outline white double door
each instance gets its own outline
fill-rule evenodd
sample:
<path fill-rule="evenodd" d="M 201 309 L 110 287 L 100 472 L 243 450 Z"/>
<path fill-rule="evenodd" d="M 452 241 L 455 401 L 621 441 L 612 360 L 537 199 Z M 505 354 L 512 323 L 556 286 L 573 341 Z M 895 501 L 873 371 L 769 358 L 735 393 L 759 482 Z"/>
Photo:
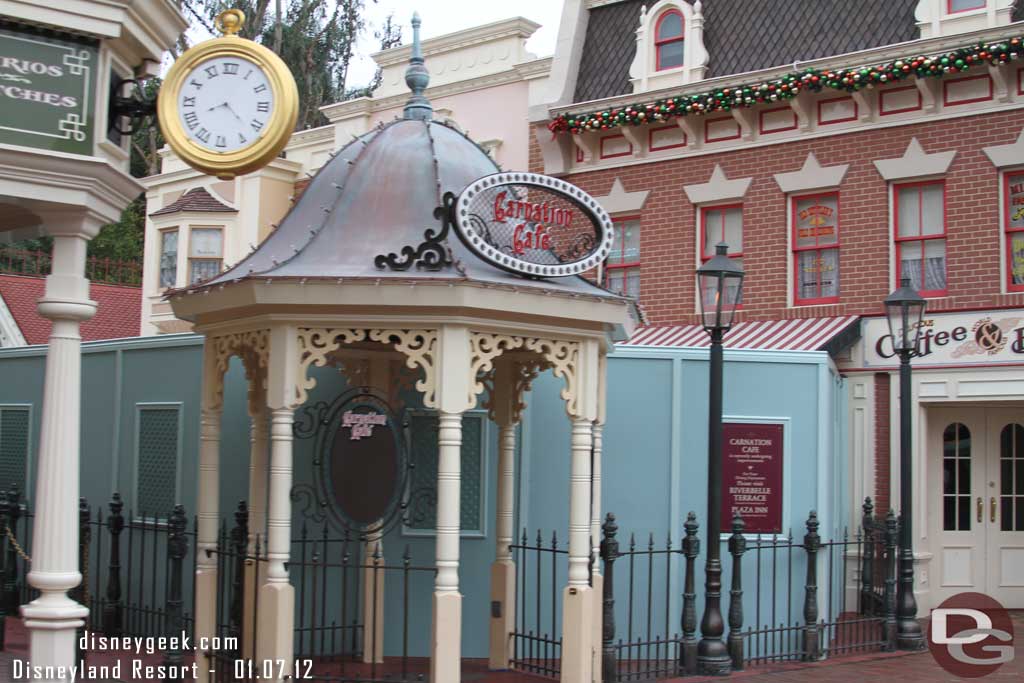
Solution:
<path fill-rule="evenodd" d="M 949 596 L 963 592 L 978 592 L 991 596 L 1007 608 L 1024 608 L 1024 408 L 929 408 L 927 446 L 929 499 L 927 504 L 933 563 L 931 586 L 936 606 Z"/>

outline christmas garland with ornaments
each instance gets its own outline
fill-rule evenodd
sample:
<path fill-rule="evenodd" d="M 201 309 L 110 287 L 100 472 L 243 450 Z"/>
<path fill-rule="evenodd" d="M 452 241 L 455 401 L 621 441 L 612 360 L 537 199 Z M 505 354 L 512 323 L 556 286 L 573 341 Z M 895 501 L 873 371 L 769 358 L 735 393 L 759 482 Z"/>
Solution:
<path fill-rule="evenodd" d="M 912 75 L 919 78 L 944 76 L 968 71 L 971 66 L 988 64 L 996 66 L 1019 58 L 1024 51 L 1024 35 L 996 43 L 972 45 L 939 55 L 909 57 L 874 66 L 840 69 L 810 69 L 798 74 L 788 74 L 780 78 L 753 84 L 722 88 L 698 94 L 671 97 L 644 104 L 635 104 L 587 113 L 565 113 L 559 115 L 547 125 L 554 134 L 566 132 L 577 134 L 626 126 L 637 126 L 689 115 L 700 115 L 740 108 L 749 108 L 761 103 L 792 99 L 802 91 L 819 92 L 827 88 L 838 91 L 853 92 L 904 79 Z"/>

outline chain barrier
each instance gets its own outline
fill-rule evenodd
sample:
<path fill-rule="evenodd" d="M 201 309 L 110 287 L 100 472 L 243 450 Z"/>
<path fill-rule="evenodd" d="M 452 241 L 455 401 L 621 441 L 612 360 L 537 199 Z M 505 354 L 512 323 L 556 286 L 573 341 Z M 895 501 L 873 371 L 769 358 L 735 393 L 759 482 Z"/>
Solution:
<path fill-rule="evenodd" d="M 4 532 L 19 556 L 23 561 L 31 563 L 31 557 L 25 552 L 20 544 L 19 544 L 9 526 L 5 524 Z"/>

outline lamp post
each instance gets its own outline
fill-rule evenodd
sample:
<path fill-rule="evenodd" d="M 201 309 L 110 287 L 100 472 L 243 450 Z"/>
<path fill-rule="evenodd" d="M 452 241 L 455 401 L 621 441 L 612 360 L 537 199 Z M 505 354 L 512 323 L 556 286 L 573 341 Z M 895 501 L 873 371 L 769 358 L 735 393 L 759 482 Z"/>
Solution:
<path fill-rule="evenodd" d="M 724 622 L 721 610 L 721 582 L 722 568 L 720 558 L 722 483 L 722 396 L 723 357 L 722 339 L 731 326 L 736 308 L 741 301 L 744 272 L 741 266 L 727 257 L 728 245 L 719 242 L 714 256 L 697 270 L 699 296 L 703 328 L 710 334 L 708 471 L 707 513 L 708 553 L 705 571 L 706 600 L 701 623 L 701 639 L 698 644 L 698 666 L 701 673 L 713 675 L 729 673 L 731 661 L 724 639 Z"/>
<path fill-rule="evenodd" d="M 884 300 L 890 334 L 894 350 L 900 358 L 900 526 L 899 578 L 897 588 L 897 647 L 906 650 L 919 650 L 924 648 L 923 634 L 917 619 L 917 607 L 914 595 L 913 543 L 911 403 L 911 369 L 910 360 L 917 348 L 926 302 L 912 286 L 909 278 L 903 277 L 899 287 Z"/>

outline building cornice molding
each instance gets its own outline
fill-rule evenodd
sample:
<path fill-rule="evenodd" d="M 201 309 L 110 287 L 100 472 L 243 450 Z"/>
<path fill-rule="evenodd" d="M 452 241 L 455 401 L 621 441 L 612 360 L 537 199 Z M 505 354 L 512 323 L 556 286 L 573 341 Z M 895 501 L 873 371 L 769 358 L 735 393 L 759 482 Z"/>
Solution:
<path fill-rule="evenodd" d="M 683 189 L 691 203 L 695 205 L 703 205 L 742 200 L 745 196 L 752 182 L 753 177 L 733 179 L 727 178 L 720 164 L 716 164 L 711 176 L 708 182 L 683 186 Z"/>
<path fill-rule="evenodd" d="M 928 39 L 922 39 L 842 54 L 816 60 L 797 62 L 761 70 L 719 76 L 681 86 L 628 94 L 596 100 L 549 106 L 545 118 L 534 118 L 532 122 L 547 121 L 561 114 L 605 109 L 679 96 L 693 95 L 721 88 L 749 83 L 770 81 L 789 74 L 800 73 L 809 69 L 825 70 L 849 67 L 859 64 L 870 65 L 904 57 L 910 52 L 933 54 L 958 48 L 973 43 L 995 41 L 1020 34 L 1020 23 L 1008 26 Z"/>
<path fill-rule="evenodd" d="M 527 39 L 539 28 L 539 24 L 523 17 L 515 17 L 465 30 L 436 37 L 422 41 L 422 53 L 425 58 L 438 54 L 450 52 L 458 49 L 515 36 Z M 411 45 L 405 45 L 370 54 L 371 58 L 382 68 L 408 62 L 411 54 Z"/>
<path fill-rule="evenodd" d="M 799 171 L 773 174 L 782 192 L 789 194 L 836 188 L 840 186 L 849 168 L 849 164 L 844 164 L 826 167 L 821 166 L 813 152 L 809 152 L 802 167 Z"/>
<path fill-rule="evenodd" d="M 1010 167 L 1019 166 L 1024 163 L 1024 127 L 1021 132 L 1016 141 L 1012 143 L 1005 145 L 992 146 L 983 148 L 983 151 L 995 167 L 1000 169 Z"/>
<path fill-rule="evenodd" d="M 942 175 L 946 173 L 956 154 L 956 150 L 932 153 L 925 152 L 917 138 L 913 137 L 910 141 L 903 155 L 897 158 L 878 160 L 873 162 L 879 173 L 886 181 L 894 182 Z"/>
<path fill-rule="evenodd" d="M 121 210 L 146 189 L 142 183 L 100 158 L 0 144 L 0 194 L 32 201 L 64 205 L 78 205 L 104 222 L 115 222 L 120 218 Z"/>
<path fill-rule="evenodd" d="M 519 71 L 518 65 L 511 69 L 492 74 L 429 88 L 425 92 L 425 96 L 436 103 L 438 99 L 483 89 L 520 82 L 539 77 L 535 75 L 525 76 Z M 358 116 L 366 116 L 384 110 L 400 108 L 408 99 L 408 93 L 402 93 L 379 99 L 367 98 L 327 105 L 320 109 L 332 124 Z"/>

